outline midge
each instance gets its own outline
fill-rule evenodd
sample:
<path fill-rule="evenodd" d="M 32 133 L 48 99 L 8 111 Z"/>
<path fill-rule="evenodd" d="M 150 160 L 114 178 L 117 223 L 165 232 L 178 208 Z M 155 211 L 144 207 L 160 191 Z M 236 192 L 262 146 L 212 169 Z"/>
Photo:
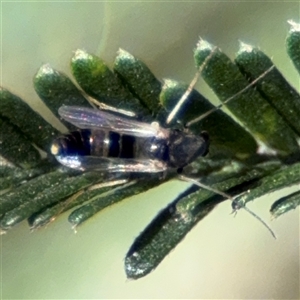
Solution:
<path fill-rule="evenodd" d="M 115 108 L 104 110 L 74 106 L 61 106 L 58 113 L 65 120 L 79 128 L 80 129 L 58 137 L 51 146 L 51 152 L 61 164 L 71 168 L 86 171 L 94 171 L 122 173 L 163 173 L 172 170 L 177 170 L 179 179 L 190 182 L 202 188 L 210 190 L 231 200 L 232 196 L 202 184 L 197 180 L 181 175 L 183 168 L 199 157 L 207 155 L 209 148 L 209 133 L 203 132 L 196 134 L 190 132 L 188 127 L 206 117 L 252 86 L 270 71 L 272 67 L 257 78 L 244 89 L 215 108 L 194 120 L 188 121 L 184 130 L 173 129 L 160 126 L 158 122 L 147 123 L 128 117 L 130 111 L 125 115 L 122 111 Z M 215 50 L 214 49 L 200 67 L 188 88 L 167 118 L 166 125 L 171 122 L 192 91 L 203 69 Z M 257 218 L 273 233 L 269 227 L 257 216 L 246 208 L 245 209 Z"/>
<path fill-rule="evenodd" d="M 204 131 L 198 135 L 191 133 L 188 129 L 184 130 L 170 129 L 161 127 L 158 122 L 147 123 L 141 122 L 121 114 L 121 111 L 112 108 L 115 112 L 74 106 L 61 106 L 58 111 L 60 116 L 70 123 L 81 129 L 62 136 L 56 139 L 51 146 L 51 152 L 60 163 L 68 167 L 84 171 L 91 170 L 113 172 L 131 172 L 154 173 L 165 172 L 170 169 L 175 169 L 179 171 L 198 157 L 208 154 L 209 142 L 208 134 Z M 166 124 L 170 123 L 183 103 L 188 97 L 194 86 L 201 72 L 202 68 L 200 67 L 188 89 L 168 117 Z M 214 51 L 212 52 L 203 64 L 210 58 Z"/>
<path fill-rule="evenodd" d="M 87 108 L 72 106 L 64 106 L 59 109 L 60 116 L 69 122 L 82 129 L 65 135 L 58 138 L 52 144 L 51 151 L 56 157 L 59 162 L 71 168 L 79 169 L 83 171 L 88 170 L 92 170 L 114 172 L 140 172 L 153 173 L 164 172 L 171 168 L 179 170 L 186 166 L 198 157 L 207 154 L 209 144 L 208 135 L 204 132 L 199 135 L 195 135 L 186 131 L 162 128 L 156 121 L 150 124 L 137 121 L 104 111 L 91 108 Z"/>

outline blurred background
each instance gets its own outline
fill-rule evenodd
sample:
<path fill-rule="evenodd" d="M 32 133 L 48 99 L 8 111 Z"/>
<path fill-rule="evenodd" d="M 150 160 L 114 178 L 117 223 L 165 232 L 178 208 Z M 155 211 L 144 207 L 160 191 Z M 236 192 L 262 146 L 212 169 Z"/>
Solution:
<path fill-rule="evenodd" d="M 125 255 L 134 239 L 158 212 L 189 185 L 175 180 L 148 192 L 134 197 L 107 209 L 79 228 L 75 235 L 68 223 L 66 214 L 45 229 L 31 233 L 25 222 L 1 238 L 1 277 L 0 297 L 4 299 L 50 299 L 145 298 L 242 299 L 299 299 L 299 208 L 271 222 L 271 226 L 278 236 L 277 241 L 253 218 L 241 210 L 234 219 L 229 201 L 220 205 L 191 231 L 180 245 L 149 275 L 136 281 L 127 281 L 123 267 Z M 285 48 L 285 40 L 289 27 L 287 20 L 299 22 L 300 12 L 299 2 L 193 2 L 27 2 L 6 2 L 1 2 L 1 85 L 29 102 L 34 109 L 40 111 L 47 120 L 59 127 L 58 123 L 41 102 L 32 87 L 32 78 L 42 64 L 49 63 L 53 67 L 70 75 L 69 63 L 74 51 L 79 48 L 98 55 L 112 65 L 117 50 L 121 47 L 144 61 L 159 79 L 168 78 L 190 82 L 195 72 L 192 51 L 200 37 L 218 46 L 233 59 L 238 49 L 239 40 L 259 47 L 269 55 L 288 80 L 299 90 L 299 77 L 288 58 Z M 250 208 L 266 220 L 270 220 L 269 209 L 274 200 L 288 191 L 284 190 L 279 193 L 269 195 L 250 204 Z M 216 98 L 200 79 L 197 88 L 212 100 Z"/>

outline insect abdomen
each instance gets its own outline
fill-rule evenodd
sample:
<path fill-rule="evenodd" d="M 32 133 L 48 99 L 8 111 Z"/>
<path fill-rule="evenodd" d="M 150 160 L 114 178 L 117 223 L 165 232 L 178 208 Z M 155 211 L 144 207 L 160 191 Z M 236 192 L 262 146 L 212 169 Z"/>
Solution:
<path fill-rule="evenodd" d="M 90 155 L 90 138 L 91 130 L 85 129 L 87 130 L 80 130 L 74 131 L 59 137 L 54 141 L 51 147 L 51 152 L 53 155 L 72 156 L 81 156 Z"/>
<path fill-rule="evenodd" d="M 73 131 L 56 139 L 52 144 L 51 151 L 53 155 L 72 156 L 93 156 L 108 157 L 115 158 L 113 157 L 126 158 L 134 158 L 136 153 L 135 148 L 136 141 L 135 137 L 126 135 L 122 135 L 116 132 L 101 130 L 97 130 L 83 129 L 81 130 Z"/>
<path fill-rule="evenodd" d="M 108 150 L 107 157 L 132 158 L 136 157 L 135 156 L 135 147 L 136 141 L 135 137 L 126 135 L 122 135 L 115 132 L 108 132 L 108 136 L 107 138 L 108 142 L 107 146 L 108 146 L 107 152 Z"/>

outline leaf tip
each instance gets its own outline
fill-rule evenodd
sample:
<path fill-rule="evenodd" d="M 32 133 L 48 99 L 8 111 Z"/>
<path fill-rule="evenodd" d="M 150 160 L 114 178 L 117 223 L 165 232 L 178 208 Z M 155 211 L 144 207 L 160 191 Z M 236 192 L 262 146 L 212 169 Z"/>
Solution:
<path fill-rule="evenodd" d="M 89 58 L 89 54 L 84 50 L 82 49 L 78 49 L 74 52 L 74 56 L 72 57 L 72 61 L 81 60 L 85 60 Z"/>
<path fill-rule="evenodd" d="M 46 75 L 51 75 L 55 73 L 54 69 L 52 68 L 50 64 L 47 63 L 47 64 L 42 65 L 39 69 L 35 77 L 40 77 Z"/>
<path fill-rule="evenodd" d="M 299 32 L 300 30 L 300 24 L 295 22 L 296 21 L 290 20 L 287 21 L 290 26 L 291 24 L 290 31 L 291 32 Z"/>
<path fill-rule="evenodd" d="M 196 49 L 201 51 L 206 50 L 211 50 L 213 49 L 213 45 L 211 44 L 207 41 L 201 38 L 200 38 L 196 46 Z"/>
<path fill-rule="evenodd" d="M 238 54 L 240 54 L 244 52 L 246 52 L 251 53 L 253 50 L 254 49 L 252 45 L 242 42 L 244 41 L 239 40 L 239 47 Z"/>

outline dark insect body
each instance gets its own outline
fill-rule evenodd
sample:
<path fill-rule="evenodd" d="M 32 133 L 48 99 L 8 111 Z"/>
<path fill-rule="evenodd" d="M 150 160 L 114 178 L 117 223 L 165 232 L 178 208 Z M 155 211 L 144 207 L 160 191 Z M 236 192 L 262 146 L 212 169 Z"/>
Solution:
<path fill-rule="evenodd" d="M 114 172 L 142 172 L 151 173 L 164 172 L 169 169 L 181 169 L 193 161 L 198 157 L 207 154 L 209 143 L 208 135 L 204 132 L 199 135 L 195 135 L 187 131 L 183 131 L 175 129 L 168 129 L 160 127 L 158 123 L 154 122 L 150 124 L 141 122 L 105 111 L 72 106 L 64 106 L 59 109 L 59 114 L 66 120 L 82 129 L 67 134 L 56 139 L 52 144 L 51 151 L 56 157 L 59 162 L 69 167 L 84 170 L 90 170 L 103 171 L 108 170 Z"/>

